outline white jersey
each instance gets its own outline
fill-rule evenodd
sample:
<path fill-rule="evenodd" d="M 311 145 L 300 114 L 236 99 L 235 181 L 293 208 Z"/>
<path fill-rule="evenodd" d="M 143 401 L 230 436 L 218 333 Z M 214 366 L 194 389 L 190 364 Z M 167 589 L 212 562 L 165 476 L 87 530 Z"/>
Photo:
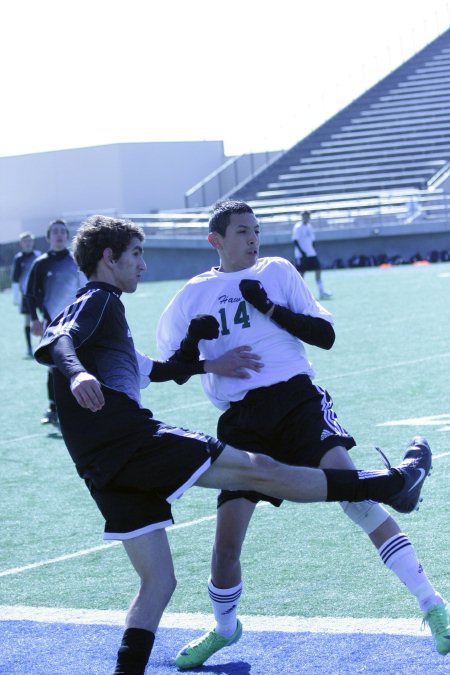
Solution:
<path fill-rule="evenodd" d="M 315 240 L 314 230 L 310 224 L 304 224 L 300 221 L 294 225 L 292 233 L 292 240 L 297 242 L 299 247 L 303 253 L 304 256 L 308 257 L 317 256 L 313 243 Z M 295 246 L 295 255 L 296 259 L 303 257 Z"/>
<path fill-rule="evenodd" d="M 163 312 L 157 328 L 157 341 L 162 359 L 168 359 L 178 347 L 185 335 L 192 317 L 201 314 L 210 314 L 217 318 L 220 326 L 220 337 L 215 340 L 201 340 L 199 346 L 202 359 L 213 359 L 238 346 L 249 345 L 264 365 L 260 372 L 250 371 L 248 380 L 211 374 L 202 375 L 202 383 L 206 394 L 213 404 L 222 410 L 227 409 L 231 401 L 241 400 L 249 390 L 287 380 L 298 374 L 306 374 L 314 378 L 314 371 L 307 358 L 303 343 L 244 300 L 239 289 L 239 282 L 243 279 L 255 279 L 261 282 L 270 300 L 295 312 L 324 319 L 333 324 L 332 315 L 316 301 L 293 265 L 284 258 L 276 257 L 259 258 L 254 266 L 237 272 L 224 273 L 214 268 L 191 279 L 175 296 Z"/>

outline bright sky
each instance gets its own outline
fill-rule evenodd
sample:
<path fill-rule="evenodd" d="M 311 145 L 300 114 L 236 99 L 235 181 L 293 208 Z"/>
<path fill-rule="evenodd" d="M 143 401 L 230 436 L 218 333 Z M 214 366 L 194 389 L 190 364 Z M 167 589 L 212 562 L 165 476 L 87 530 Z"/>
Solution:
<path fill-rule="evenodd" d="M 2 3 L 0 11 L 0 93 L 1 100 L 0 156 L 123 142 L 206 140 L 224 140 L 226 155 L 265 150 L 287 149 L 448 28 L 450 24 L 450 0 L 232 0 L 10 0 Z"/>

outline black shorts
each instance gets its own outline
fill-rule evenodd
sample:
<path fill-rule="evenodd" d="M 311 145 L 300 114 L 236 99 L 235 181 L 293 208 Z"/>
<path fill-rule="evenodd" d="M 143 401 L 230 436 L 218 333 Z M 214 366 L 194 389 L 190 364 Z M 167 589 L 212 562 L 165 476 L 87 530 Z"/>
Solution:
<path fill-rule="evenodd" d="M 103 487 L 96 487 L 91 480 L 87 479 L 86 484 L 105 520 L 104 539 L 126 540 L 157 529 L 165 528 L 173 523 L 171 505 L 174 500 L 180 497 L 206 471 L 222 452 L 224 444 L 213 437 L 204 434 L 166 425 L 155 420 L 156 426 L 154 434 L 132 455 L 116 475 Z"/>
<path fill-rule="evenodd" d="M 218 436 L 220 440 L 239 449 L 266 454 L 281 462 L 296 466 L 318 467 L 325 453 L 336 446 L 344 446 L 347 450 L 356 445 L 355 441 L 340 424 L 332 408 L 333 402 L 327 391 L 312 382 L 308 375 L 298 375 L 285 382 L 281 382 L 268 387 L 263 387 L 249 391 L 242 401 L 232 403 L 229 409 L 218 420 Z M 255 503 L 262 499 L 278 506 L 283 501 L 254 492 L 240 491 L 222 491 L 218 498 L 218 506 L 229 500 L 244 497 Z"/>
<path fill-rule="evenodd" d="M 307 271 L 313 271 L 320 270 L 321 268 L 320 262 L 317 256 L 303 256 L 300 260 L 296 266 L 299 272 L 303 273 Z"/>

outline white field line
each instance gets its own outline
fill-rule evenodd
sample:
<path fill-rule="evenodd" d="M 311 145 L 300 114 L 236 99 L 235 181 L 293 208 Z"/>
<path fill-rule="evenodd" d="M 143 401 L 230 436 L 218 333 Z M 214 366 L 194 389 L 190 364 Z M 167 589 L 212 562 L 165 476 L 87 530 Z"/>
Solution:
<path fill-rule="evenodd" d="M 445 358 L 450 356 L 450 352 L 445 352 L 407 361 L 401 361 L 394 363 L 375 366 L 354 371 L 349 371 L 338 374 L 326 376 L 326 381 L 352 376 L 356 376 L 378 371 L 407 366 L 440 358 Z M 191 403 L 173 408 L 164 409 L 158 412 L 158 417 L 173 412 L 184 409 L 188 409 L 196 407 L 202 407 L 209 404 L 209 401 L 205 400 L 195 403 Z M 0 440 L 0 445 L 13 443 L 41 436 L 40 434 L 31 435 L 9 439 L 4 439 Z"/>
<path fill-rule="evenodd" d="M 169 408 L 158 411 L 158 419 L 163 415 L 181 410 L 195 408 L 206 406 L 206 405 L 211 406 L 211 404 L 209 400 L 206 399 L 195 403 L 191 403 L 184 405 L 179 405 L 173 408 Z"/>
<path fill-rule="evenodd" d="M 448 452 L 447 452 L 435 455 L 432 456 L 433 461 L 437 459 L 443 458 L 449 456 L 450 456 L 450 451 Z"/>
<path fill-rule="evenodd" d="M 422 629 L 420 619 L 402 618 L 393 619 L 387 618 L 314 617 L 266 616 L 250 616 L 240 615 L 245 631 L 276 631 L 294 633 L 317 633 L 352 634 L 356 633 L 422 636 L 429 637 L 429 632 Z M 36 607 L 18 606 L 0 606 L 0 621 L 30 621 L 67 624 L 82 624 L 124 625 L 126 611 Z M 211 628 L 211 614 L 192 613 L 180 614 L 167 612 L 163 614 L 160 627 L 169 628 L 191 629 L 205 631 Z"/>
<path fill-rule="evenodd" d="M 362 375 L 367 373 L 385 370 L 389 370 L 395 368 L 408 366 L 419 363 L 450 357 L 450 352 L 431 355 L 420 358 L 407 361 L 399 361 L 394 363 L 360 369 L 355 371 L 349 371 L 334 375 L 325 376 L 321 379 L 327 380 L 326 381 L 345 377 Z"/>
<path fill-rule="evenodd" d="M 206 406 L 210 404 L 209 400 L 205 399 L 196 403 L 191 403 L 184 405 L 178 406 L 160 411 L 158 411 L 158 418 L 169 413 L 176 412 L 180 410 L 188 409 Z M 33 434 L 24 436 L 16 437 L 5 439 L 0 439 L 0 446 L 5 445 L 10 445 L 31 439 L 38 438 L 45 438 L 42 433 L 37 434 Z"/>
<path fill-rule="evenodd" d="M 62 555 L 54 558 L 43 560 L 25 565 L 20 567 L 11 568 L 0 572 L 0 577 L 12 575 L 47 565 L 64 561 L 96 552 L 108 549 L 121 543 L 120 541 L 113 541 L 75 552 Z M 167 531 L 185 528 L 199 524 L 208 521 L 217 519 L 215 514 L 210 516 L 206 516 L 198 519 L 174 525 L 167 528 Z"/>
<path fill-rule="evenodd" d="M 18 567 L 6 569 L 0 572 L 0 577 L 9 576 L 54 563 L 63 562 L 70 559 L 90 554 L 96 552 L 108 549 L 121 543 L 120 541 L 113 541 L 78 551 L 53 558 L 44 560 Z M 189 521 L 184 523 L 176 524 L 167 528 L 167 531 L 175 530 L 193 526 L 208 521 L 215 520 L 216 514 Z M 446 452 L 438 455 L 433 455 L 433 461 L 449 456 L 450 452 Z M 269 506 L 268 502 L 261 502 L 257 504 L 257 508 Z"/>
<path fill-rule="evenodd" d="M 42 433 L 40 434 L 35 434 L 18 437 L 8 439 L 4 439 L 0 440 L 0 445 L 7 445 L 35 438 L 42 438 Z"/>
<path fill-rule="evenodd" d="M 22 566 L 8 569 L 0 572 L 0 577 L 8 576 L 18 574 L 29 570 L 38 568 L 47 565 L 61 562 L 111 548 L 120 544 L 120 541 L 114 541 L 66 554 L 53 558 L 39 561 Z M 216 519 L 216 514 L 170 526 L 165 530 L 170 531 L 182 529 L 200 524 L 204 522 L 211 521 Z M 262 502 L 257 504 L 257 508 L 269 506 L 268 502 Z"/>

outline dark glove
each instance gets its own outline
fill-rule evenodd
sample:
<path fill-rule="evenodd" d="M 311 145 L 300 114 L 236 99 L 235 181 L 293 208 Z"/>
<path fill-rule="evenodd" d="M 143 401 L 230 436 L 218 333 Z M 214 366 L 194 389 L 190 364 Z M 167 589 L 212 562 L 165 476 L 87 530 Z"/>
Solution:
<path fill-rule="evenodd" d="M 187 362 L 193 362 L 198 360 L 200 355 L 199 353 L 198 344 L 201 339 L 211 340 L 217 338 L 219 334 L 219 324 L 215 317 L 211 315 L 198 315 L 191 320 L 186 336 L 182 341 L 178 350 L 172 356 L 170 360 L 179 360 Z"/>
<path fill-rule="evenodd" d="M 261 283 L 256 280 L 243 279 L 239 284 L 239 288 L 242 294 L 243 298 L 247 301 L 262 313 L 266 315 L 273 305 L 274 303 L 269 299 L 265 290 Z"/>
<path fill-rule="evenodd" d="M 219 324 L 215 317 L 211 315 L 198 315 L 192 319 L 189 325 L 186 338 L 198 341 L 202 339 L 209 340 L 216 339 L 219 334 Z"/>

